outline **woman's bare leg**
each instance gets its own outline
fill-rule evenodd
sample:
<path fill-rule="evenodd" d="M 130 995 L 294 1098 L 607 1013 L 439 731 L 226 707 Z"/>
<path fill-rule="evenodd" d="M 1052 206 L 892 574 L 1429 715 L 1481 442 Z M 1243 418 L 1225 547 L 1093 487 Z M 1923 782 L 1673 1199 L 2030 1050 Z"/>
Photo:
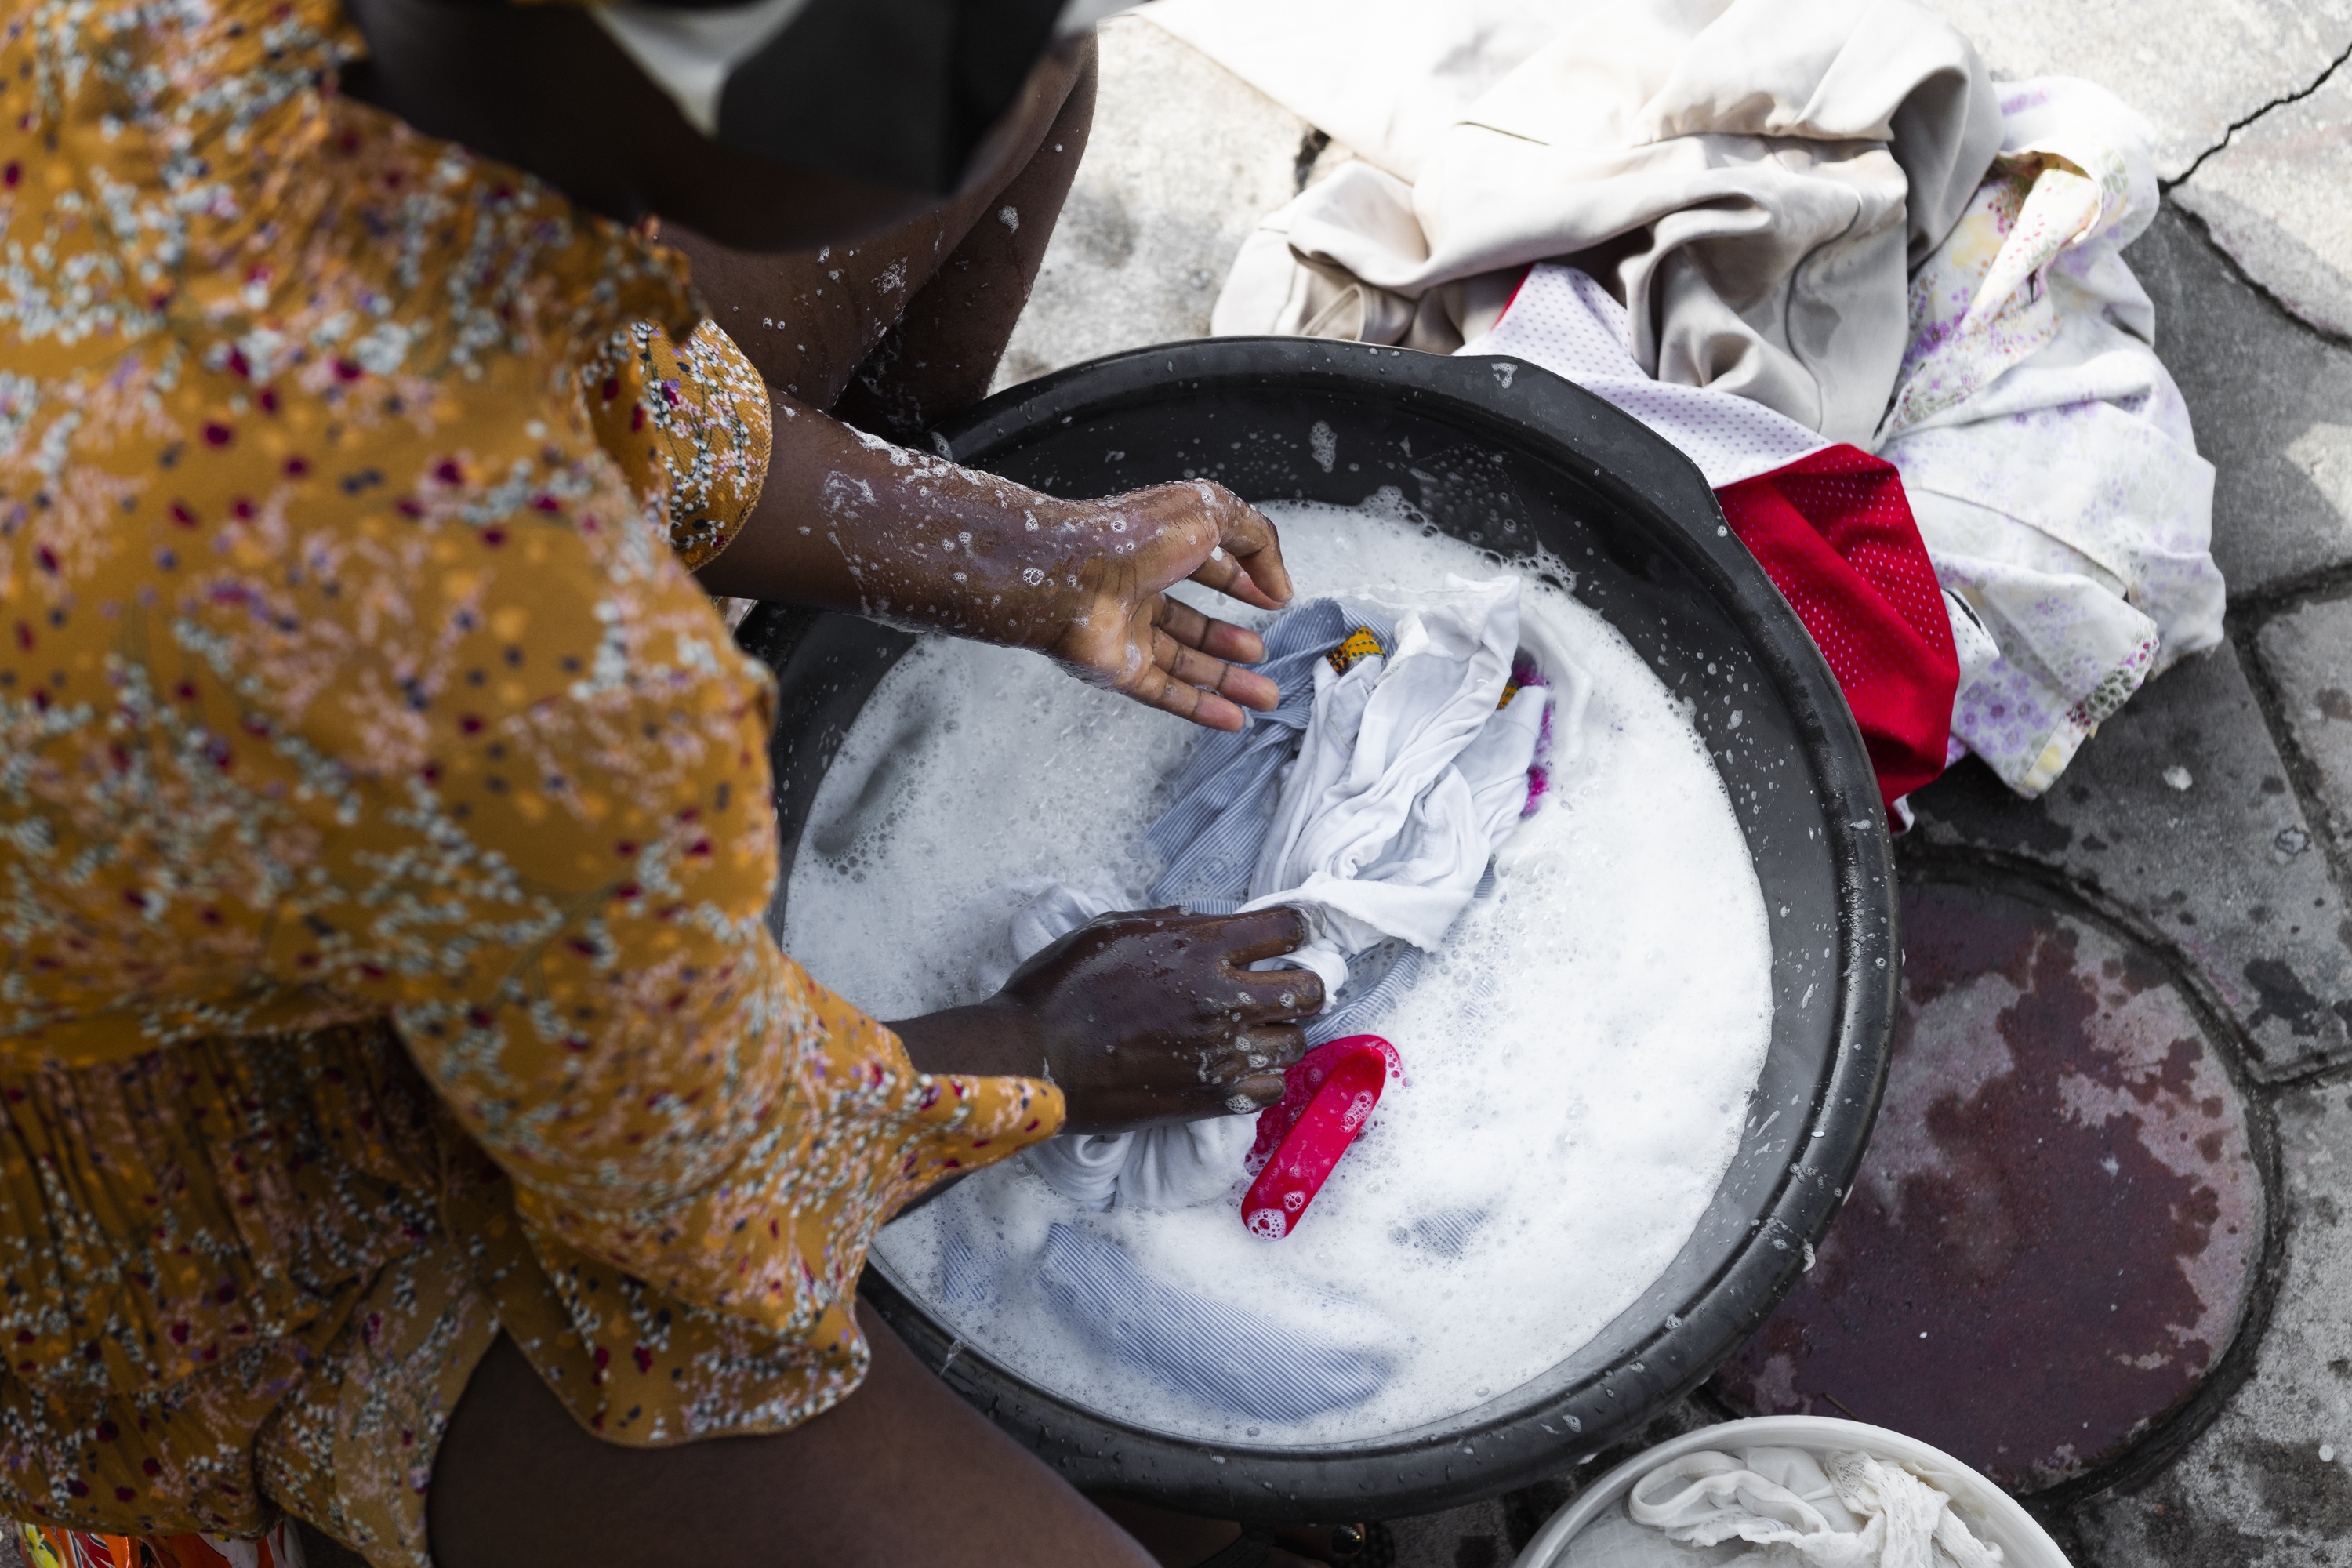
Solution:
<path fill-rule="evenodd" d="M 703 1562 L 778 1568 L 1151 1568 L 1151 1557 L 1076 1491 L 945 1388 L 867 1308 L 859 1312 L 875 1353 L 867 1380 L 838 1406 L 784 1434 L 704 1441 L 659 1449 L 621 1447 L 583 1431 L 503 1336 L 472 1377 L 444 1436 L 427 1505 L 431 1551 L 442 1568 L 561 1568 L 584 1563 L 632 1568 Z"/>
<path fill-rule="evenodd" d="M 982 397 L 1022 310 L 1087 142 L 1096 94 L 1096 50 L 1090 37 L 1034 73 L 1000 167 L 965 195 L 879 236 L 813 252 L 757 254 L 730 250 L 673 226 L 665 235 L 692 259 L 695 279 L 712 312 L 774 391 L 873 432 L 904 442 L 940 417 Z"/>
<path fill-rule="evenodd" d="M 848 423 L 901 442 L 911 441 L 935 422 L 983 398 L 1029 295 L 1088 139 L 1097 90 L 1097 62 L 1090 39 L 1081 72 L 1025 167 L 988 202 L 940 267 L 860 364 L 832 412 Z"/>

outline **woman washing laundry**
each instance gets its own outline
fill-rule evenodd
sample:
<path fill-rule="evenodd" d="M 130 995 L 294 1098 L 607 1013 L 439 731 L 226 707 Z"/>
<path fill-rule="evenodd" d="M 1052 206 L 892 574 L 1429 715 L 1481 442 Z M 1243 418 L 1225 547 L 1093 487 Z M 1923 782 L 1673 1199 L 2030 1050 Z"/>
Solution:
<path fill-rule="evenodd" d="M 893 7 L 786 1 L 706 16 L 384 0 L 202 0 L 119 10 L 8 0 L 0 205 L 11 274 L 0 338 L 0 869 L 8 963 L 0 987 L 0 1516 L 114 1537 L 255 1536 L 298 1517 L 380 1563 L 1146 1563 L 1143 1547 L 926 1373 L 853 1294 L 874 1229 L 940 1184 L 1064 1130 L 1117 1130 L 1270 1104 L 1322 994 L 1311 973 L 1246 970 L 1303 940 L 1298 914 L 1109 916 L 1055 943 L 984 1005 L 884 1026 L 813 984 L 761 927 L 775 874 L 765 672 L 733 648 L 710 595 L 795 600 L 1037 649 L 1085 678 L 1214 730 L 1275 702 L 1256 637 L 1162 596 L 1187 578 L 1265 608 L 1291 595 L 1272 526 L 1213 484 L 1061 501 L 895 447 L 986 390 L 1084 145 L 1095 87 L 1090 43 L 1047 44 L 1056 6 L 1003 5 L 937 57 L 868 48 Z M 1159 1520 L 1156 1552 L 1191 1563 L 1219 1544 Z M 920 78 L 914 112 L 858 95 Z"/>

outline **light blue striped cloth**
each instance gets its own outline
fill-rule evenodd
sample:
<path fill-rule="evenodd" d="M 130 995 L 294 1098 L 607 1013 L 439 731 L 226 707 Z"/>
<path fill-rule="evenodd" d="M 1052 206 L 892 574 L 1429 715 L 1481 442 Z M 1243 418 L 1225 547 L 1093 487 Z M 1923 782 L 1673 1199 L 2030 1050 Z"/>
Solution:
<path fill-rule="evenodd" d="M 1296 1422 L 1360 1403 L 1381 1390 L 1391 1373 L 1384 1362 L 1360 1352 L 1323 1344 L 1253 1312 L 1150 1279 L 1124 1248 L 1101 1237 L 1056 1223 L 1048 1231 L 1040 1277 L 1046 1300 L 1057 1317 L 1102 1353 L 1211 1408 L 1267 1421 Z"/>

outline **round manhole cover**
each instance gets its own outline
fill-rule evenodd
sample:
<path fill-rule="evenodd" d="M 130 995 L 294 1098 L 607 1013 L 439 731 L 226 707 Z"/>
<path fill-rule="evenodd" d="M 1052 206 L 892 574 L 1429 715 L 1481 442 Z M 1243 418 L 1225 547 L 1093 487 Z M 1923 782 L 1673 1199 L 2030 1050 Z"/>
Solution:
<path fill-rule="evenodd" d="M 2164 963 L 2134 942 L 2032 896 L 1929 880 L 1905 889 L 1905 992 L 1884 1107 L 1860 1173 L 1810 1273 L 1713 1385 L 1743 1413 L 1842 1415 L 1898 1429 L 1956 1455 L 2017 1491 L 2041 1490 L 2114 1459 L 2199 1387 L 2232 1340 L 2260 1261 L 2266 1208 L 2245 1109 L 2201 1020 Z"/>

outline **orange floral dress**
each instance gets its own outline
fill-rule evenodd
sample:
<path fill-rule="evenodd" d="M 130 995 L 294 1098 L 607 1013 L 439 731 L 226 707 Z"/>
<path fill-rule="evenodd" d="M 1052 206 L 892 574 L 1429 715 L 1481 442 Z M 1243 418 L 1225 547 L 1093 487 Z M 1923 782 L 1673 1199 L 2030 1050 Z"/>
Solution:
<path fill-rule="evenodd" d="M 770 678 L 737 648 L 687 568 L 724 546 L 756 496 L 768 438 L 765 389 L 692 301 L 681 260 L 547 190 L 332 92 L 335 68 L 362 47 L 332 0 L 182 0 L 140 7 L 4 0 L 0 7 L 0 1515 L 110 1534 L 257 1534 L 291 1511 L 384 1564 L 425 1563 L 425 1501 L 437 1436 L 478 1357 L 503 1330 L 583 1423 L 617 1443 L 652 1445 L 788 1427 L 839 1400 L 866 1364 L 850 1302 L 873 1230 L 943 1169 L 989 1163 L 1059 1126 L 1058 1092 L 1031 1080 L 919 1075 L 893 1035 L 809 980 L 761 926 L 778 863 L 767 759 Z"/>

